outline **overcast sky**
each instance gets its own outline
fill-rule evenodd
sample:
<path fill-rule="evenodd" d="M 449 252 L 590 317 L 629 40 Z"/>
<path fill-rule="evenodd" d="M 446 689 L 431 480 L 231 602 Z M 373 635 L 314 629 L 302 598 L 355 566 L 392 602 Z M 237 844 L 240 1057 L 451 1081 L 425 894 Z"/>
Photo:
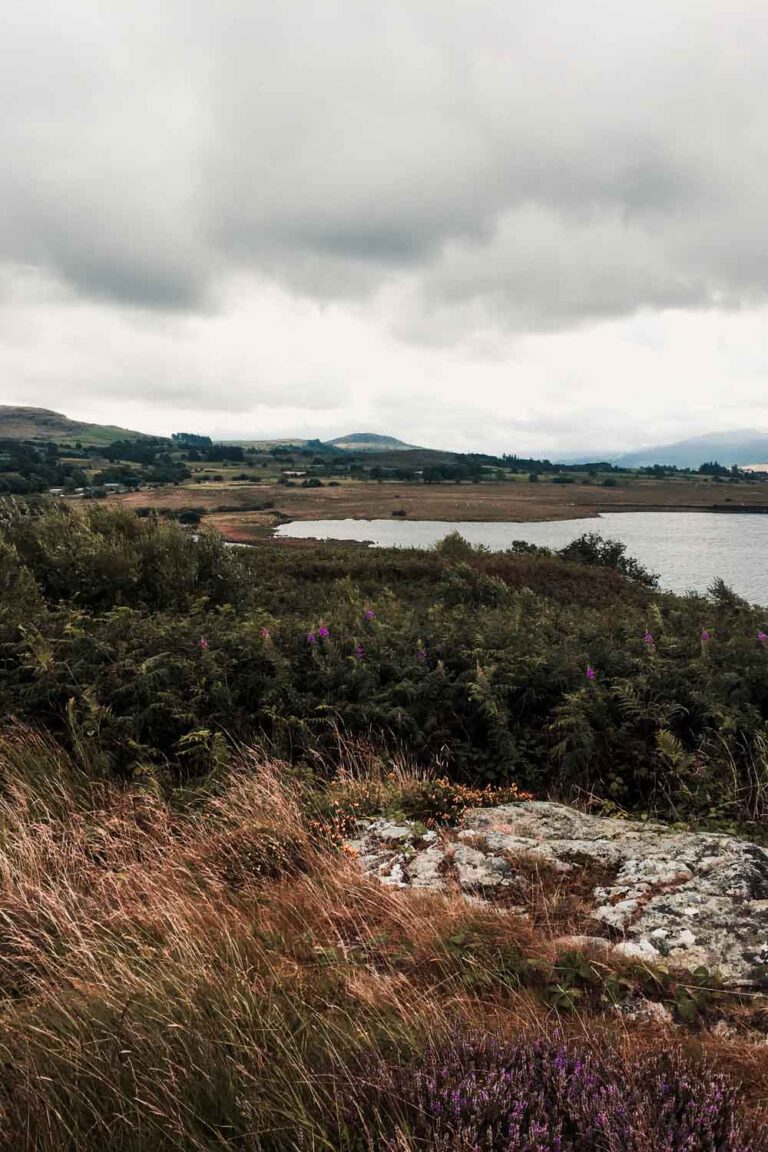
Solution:
<path fill-rule="evenodd" d="M 768 428 L 768 7 L 763 0 L 651 0 L 631 5 L 609 0 L 133 0 L 25 0 L 0 6 L 0 402 L 47 406 L 74 416 L 163 433 L 180 429 L 232 436 L 331 436 L 357 430 L 381 431 L 433 446 L 531 452 L 626 448 L 722 428 Z"/>

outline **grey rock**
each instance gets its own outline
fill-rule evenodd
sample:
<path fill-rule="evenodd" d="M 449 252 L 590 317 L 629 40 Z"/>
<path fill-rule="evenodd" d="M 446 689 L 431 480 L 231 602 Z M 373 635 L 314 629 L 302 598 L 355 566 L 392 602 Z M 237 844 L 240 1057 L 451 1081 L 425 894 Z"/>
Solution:
<path fill-rule="evenodd" d="M 453 863 L 462 889 L 470 890 L 495 888 L 511 877 L 512 869 L 505 859 L 487 854 L 478 849 L 462 844 L 457 844 L 453 853 Z"/>
<path fill-rule="evenodd" d="M 396 860 L 388 870 L 380 873 L 380 879 L 383 884 L 394 887 L 407 887 L 408 884 L 402 862 Z"/>
<path fill-rule="evenodd" d="M 668 1027 L 674 1027 L 674 1017 L 669 1007 L 662 1003 L 656 1001 L 638 1000 L 621 1007 L 619 1011 L 627 1018 L 638 1021 L 646 1021 Z"/>
<path fill-rule="evenodd" d="M 416 838 L 416 834 L 413 828 L 410 824 L 399 824 L 383 821 L 376 824 L 372 829 L 373 835 L 379 840 L 389 844 L 401 844 L 411 841 Z"/>
<path fill-rule="evenodd" d="M 409 864 L 408 871 L 411 885 L 416 888 L 422 888 L 441 889 L 445 887 L 444 874 L 442 870 L 445 860 L 445 853 L 439 846 L 431 846 L 422 852 L 416 854 Z"/>
<path fill-rule="evenodd" d="M 620 952 L 637 958 L 691 969 L 701 966 L 717 971 L 726 986 L 766 987 L 765 968 L 768 963 L 768 850 L 723 834 L 682 832 L 663 825 L 594 816 L 551 802 L 525 802 L 466 812 L 453 845 L 426 842 L 410 824 L 382 820 L 366 823 L 352 844 L 364 870 L 391 884 L 439 890 L 446 888 L 444 858 L 451 851 L 454 870 L 464 894 L 489 898 L 515 882 L 514 857 L 539 858 L 555 871 L 574 872 L 587 864 L 600 865 L 611 873 L 610 880 L 594 890 L 594 920 L 608 927 Z"/>
<path fill-rule="evenodd" d="M 603 937 L 579 934 L 558 937 L 552 942 L 561 950 L 581 951 L 588 950 L 603 952 L 612 952 L 615 946 L 608 940 Z"/>

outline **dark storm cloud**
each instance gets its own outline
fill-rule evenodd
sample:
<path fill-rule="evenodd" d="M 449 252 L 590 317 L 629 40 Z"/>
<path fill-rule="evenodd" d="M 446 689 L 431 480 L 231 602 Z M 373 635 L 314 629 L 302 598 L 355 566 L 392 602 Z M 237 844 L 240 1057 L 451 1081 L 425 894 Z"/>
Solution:
<path fill-rule="evenodd" d="M 603 0 L 491 0 L 482 6 L 437 4 L 437 0 L 298 0 L 110 6 L 91 0 L 28 0 L 5 8 L 0 21 L 0 261 L 43 268 L 83 294 L 150 309 L 200 310 L 211 306 L 218 283 L 244 269 L 317 298 L 364 298 L 391 284 L 404 285 L 397 325 L 413 339 L 442 342 L 481 322 L 517 330 L 548 330 L 648 308 L 718 306 L 734 309 L 766 298 L 768 259 L 761 188 L 768 149 L 764 124 L 768 14 L 762 2 L 725 6 L 718 0 L 652 0 L 633 9 Z"/>

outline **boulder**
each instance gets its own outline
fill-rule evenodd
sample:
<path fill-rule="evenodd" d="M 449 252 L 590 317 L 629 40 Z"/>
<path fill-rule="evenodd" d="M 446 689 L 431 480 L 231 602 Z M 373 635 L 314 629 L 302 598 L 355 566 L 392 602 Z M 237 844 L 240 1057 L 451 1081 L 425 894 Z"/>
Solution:
<path fill-rule="evenodd" d="M 541 859 L 556 871 L 569 872 L 594 864 L 610 869 L 612 883 L 594 888 L 592 914 L 597 932 L 602 927 L 621 953 L 648 962 L 693 969 L 702 965 L 718 973 L 725 986 L 768 988 L 768 851 L 760 846 L 723 834 L 680 831 L 663 825 L 594 816 L 561 804 L 530 801 L 467 811 L 450 843 L 425 842 L 410 824 L 373 821 L 363 826 L 353 846 L 364 870 L 404 887 L 446 889 L 446 876 L 451 873 L 463 891 L 489 900 L 516 881 L 515 859 Z"/>

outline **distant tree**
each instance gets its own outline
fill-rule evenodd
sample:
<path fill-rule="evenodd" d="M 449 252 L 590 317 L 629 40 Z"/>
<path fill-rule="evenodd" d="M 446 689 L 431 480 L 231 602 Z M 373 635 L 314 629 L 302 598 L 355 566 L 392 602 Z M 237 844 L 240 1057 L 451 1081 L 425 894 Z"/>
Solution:
<path fill-rule="evenodd" d="M 171 440 L 178 444 L 192 445 L 200 447 L 210 446 L 212 443 L 211 437 L 185 432 L 180 432 L 171 434 Z"/>
<path fill-rule="evenodd" d="M 698 470 L 699 474 L 704 475 L 708 475 L 718 477 L 724 477 L 731 474 L 729 469 L 715 461 L 711 461 L 701 465 Z"/>

